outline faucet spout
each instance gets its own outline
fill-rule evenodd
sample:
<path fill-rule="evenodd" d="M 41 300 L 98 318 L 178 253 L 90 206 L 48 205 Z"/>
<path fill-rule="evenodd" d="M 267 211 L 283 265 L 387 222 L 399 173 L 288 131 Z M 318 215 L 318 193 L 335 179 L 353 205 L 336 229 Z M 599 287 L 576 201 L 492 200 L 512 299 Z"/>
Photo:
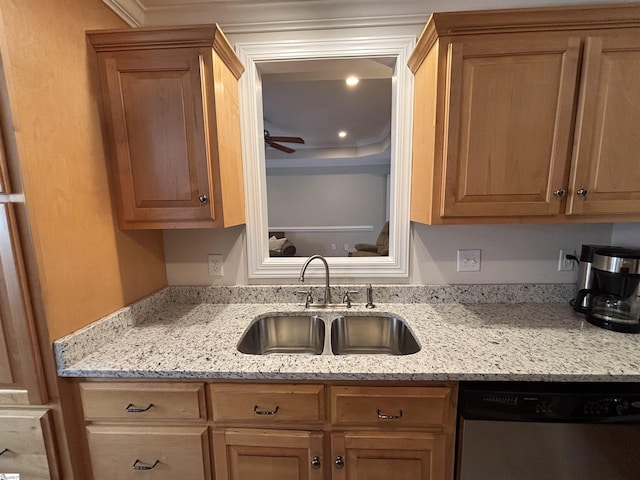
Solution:
<path fill-rule="evenodd" d="M 320 260 L 324 264 L 325 272 L 325 287 L 323 303 L 326 305 L 332 303 L 330 288 L 330 282 L 329 267 L 327 262 L 325 258 L 321 255 L 316 254 L 309 257 L 305 262 L 302 267 L 299 278 L 299 282 L 304 282 L 304 276 L 307 268 L 310 262 L 316 259 Z"/>

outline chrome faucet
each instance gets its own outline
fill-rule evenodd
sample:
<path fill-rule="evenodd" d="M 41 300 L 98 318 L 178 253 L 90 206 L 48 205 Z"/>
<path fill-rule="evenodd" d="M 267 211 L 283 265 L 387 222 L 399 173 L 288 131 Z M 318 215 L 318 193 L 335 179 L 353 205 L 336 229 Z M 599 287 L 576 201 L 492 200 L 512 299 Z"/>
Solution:
<path fill-rule="evenodd" d="M 366 294 L 367 302 L 365 306 L 365 308 L 370 309 L 375 308 L 375 306 L 373 302 L 373 291 L 372 286 L 371 284 L 367 284 L 366 289 Z"/>
<path fill-rule="evenodd" d="M 323 301 L 324 305 L 328 305 L 332 303 L 330 288 L 330 284 L 329 267 L 327 262 L 325 258 L 321 255 L 316 254 L 309 257 L 305 262 L 302 267 L 299 278 L 299 282 L 304 282 L 304 278 L 305 272 L 310 262 L 315 259 L 319 259 L 323 262 L 325 270 L 325 286 L 324 297 Z"/>

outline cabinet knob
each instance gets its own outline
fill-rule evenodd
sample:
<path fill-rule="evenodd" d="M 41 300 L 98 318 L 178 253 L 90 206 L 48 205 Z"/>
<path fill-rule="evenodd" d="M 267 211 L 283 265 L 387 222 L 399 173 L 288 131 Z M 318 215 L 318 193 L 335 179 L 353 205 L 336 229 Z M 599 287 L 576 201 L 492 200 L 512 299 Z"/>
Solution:
<path fill-rule="evenodd" d="M 311 461 L 311 468 L 317 470 L 321 468 L 321 462 L 319 456 L 314 456 Z"/>
<path fill-rule="evenodd" d="M 558 189 L 553 192 L 553 195 L 559 198 L 561 198 L 565 196 L 566 192 L 566 190 L 562 188 L 560 189 Z"/>
<path fill-rule="evenodd" d="M 335 460 L 335 467 L 338 469 L 342 469 L 344 466 L 344 461 L 342 457 L 341 456 L 337 456 Z"/>
<path fill-rule="evenodd" d="M 208 204 L 208 199 L 207 195 L 201 195 L 200 194 L 199 199 L 201 205 L 205 205 Z"/>
<path fill-rule="evenodd" d="M 149 466 L 140 464 L 140 460 L 138 459 L 137 458 L 132 466 L 132 469 L 144 471 L 151 470 L 157 466 L 160 462 L 157 458 L 153 464 Z"/>
<path fill-rule="evenodd" d="M 582 197 L 586 197 L 588 194 L 589 193 L 587 189 L 580 189 L 575 193 L 579 196 Z"/>

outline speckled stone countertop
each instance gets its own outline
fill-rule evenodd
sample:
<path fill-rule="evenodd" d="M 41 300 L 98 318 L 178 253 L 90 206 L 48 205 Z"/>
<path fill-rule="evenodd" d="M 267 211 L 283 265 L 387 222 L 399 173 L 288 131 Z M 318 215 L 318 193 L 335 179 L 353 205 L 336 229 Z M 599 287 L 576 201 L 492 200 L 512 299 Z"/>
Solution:
<path fill-rule="evenodd" d="M 107 317 L 54 343 L 59 375 L 70 377 L 96 377 L 302 380 L 512 380 L 547 381 L 640 381 L 640 335 L 612 332 L 590 325 L 582 315 L 575 313 L 563 297 L 571 296 L 571 288 L 522 286 L 515 292 L 505 288 L 485 286 L 477 290 L 429 289 L 422 287 L 379 290 L 378 297 L 388 303 L 377 303 L 375 310 L 366 310 L 361 302 L 350 309 L 313 310 L 294 303 L 271 303 L 263 294 L 247 290 L 245 297 L 237 290 L 228 295 L 225 290 L 202 287 L 170 287 Z M 275 354 L 262 356 L 242 354 L 235 349 L 242 334 L 256 316 L 267 313 L 280 314 L 300 311 L 318 314 L 328 322 L 346 312 L 352 314 L 393 313 L 407 322 L 422 347 L 420 352 L 408 356 Z M 452 295 L 459 298 L 461 291 L 468 295 L 468 303 L 451 303 Z M 231 303 L 233 298 L 240 298 L 243 303 Z"/>

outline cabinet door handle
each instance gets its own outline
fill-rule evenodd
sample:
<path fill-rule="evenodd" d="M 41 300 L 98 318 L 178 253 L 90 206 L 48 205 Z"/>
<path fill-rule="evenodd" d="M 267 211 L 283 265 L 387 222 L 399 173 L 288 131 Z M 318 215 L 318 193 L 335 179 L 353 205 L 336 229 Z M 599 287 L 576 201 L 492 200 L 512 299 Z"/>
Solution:
<path fill-rule="evenodd" d="M 140 460 L 138 459 L 137 458 L 132 466 L 132 469 L 144 471 L 151 470 L 157 466 L 160 462 L 159 460 L 155 460 L 155 461 L 151 466 L 143 465 L 139 464 Z"/>
<path fill-rule="evenodd" d="M 383 414 L 380 409 L 377 409 L 377 415 L 379 419 L 399 419 L 403 417 L 403 411 L 399 409 L 399 413 L 397 415 Z"/>
<path fill-rule="evenodd" d="M 1 452 L 0 450 L 0 456 L 1 456 L 6 453 L 10 451 L 8 448 L 4 448 Z"/>
<path fill-rule="evenodd" d="M 585 197 L 589 194 L 588 189 L 580 189 L 575 193 L 579 196 L 581 197 Z"/>
<path fill-rule="evenodd" d="M 566 190 L 562 188 L 558 189 L 553 192 L 553 195 L 559 198 L 561 198 L 565 196 L 566 192 Z"/>
<path fill-rule="evenodd" d="M 126 412 L 131 413 L 139 413 L 148 411 L 148 410 L 154 406 L 151 402 L 146 408 L 137 408 L 132 405 L 134 404 L 129 404 L 126 408 Z"/>
<path fill-rule="evenodd" d="M 278 411 L 280 406 L 276 406 L 274 410 L 259 410 L 259 408 L 256 404 L 253 411 L 255 415 L 275 415 Z"/>
<path fill-rule="evenodd" d="M 335 463 L 335 467 L 338 469 L 342 469 L 344 466 L 344 461 L 342 457 L 341 456 L 337 456 L 334 463 Z"/>
<path fill-rule="evenodd" d="M 199 201 L 201 205 L 206 205 L 208 203 L 208 199 L 207 195 L 203 195 L 205 194 L 199 196 Z"/>
<path fill-rule="evenodd" d="M 319 456 L 314 456 L 311 461 L 311 468 L 315 470 L 317 470 L 321 468 L 321 462 Z"/>

